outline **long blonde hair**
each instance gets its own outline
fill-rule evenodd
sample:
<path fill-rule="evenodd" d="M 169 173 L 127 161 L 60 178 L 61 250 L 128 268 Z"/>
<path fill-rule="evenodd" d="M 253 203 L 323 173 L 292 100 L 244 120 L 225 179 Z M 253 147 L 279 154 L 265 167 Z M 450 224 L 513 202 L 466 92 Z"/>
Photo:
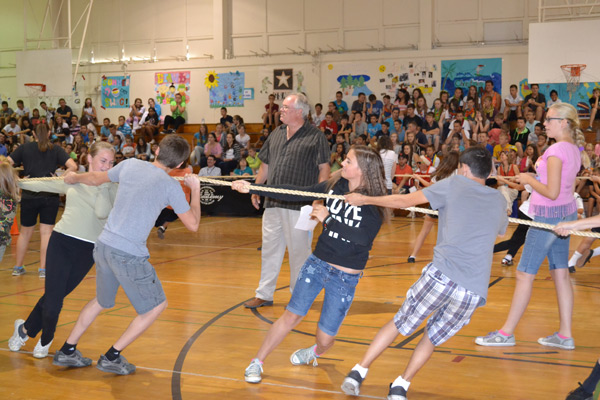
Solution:
<path fill-rule="evenodd" d="M 560 118 L 564 118 L 568 123 L 571 133 L 574 142 L 580 147 L 581 143 L 585 144 L 585 138 L 580 128 L 580 122 L 577 111 L 571 104 L 565 103 L 554 103 L 547 111 L 553 110 L 555 115 Z"/>
<path fill-rule="evenodd" d="M 0 192 L 6 194 L 11 197 L 14 201 L 19 202 L 20 200 L 20 192 L 18 184 L 18 176 L 16 170 L 10 165 L 5 157 L 1 156 L 0 161 Z"/>

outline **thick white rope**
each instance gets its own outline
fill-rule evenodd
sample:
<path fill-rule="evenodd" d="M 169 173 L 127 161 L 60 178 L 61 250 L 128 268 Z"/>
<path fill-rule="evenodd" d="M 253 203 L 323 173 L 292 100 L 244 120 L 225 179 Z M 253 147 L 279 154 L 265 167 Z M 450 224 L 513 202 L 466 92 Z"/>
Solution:
<path fill-rule="evenodd" d="M 251 184 L 249 187 L 250 190 L 255 189 L 265 192 L 286 194 L 295 196 L 310 197 L 325 199 L 332 198 L 334 199 L 345 200 L 344 195 L 334 195 L 323 193 L 308 192 L 296 190 L 257 186 Z M 509 218 L 509 222 L 538 228 L 548 230 L 552 230 L 554 226 L 549 224 L 514 218 Z M 195 176 L 202 182 L 214 185 L 227 186 L 232 187 L 232 181 L 225 181 L 218 179 L 214 179 L 207 177 L 203 177 Z M 568 234 L 579 236 L 596 238 L 600 238 L 600 233 L 596 233 L 588 231 L 577 231 L 571 230 Z M 429 209 L 417 207 L 407 207 L 405 210 L 432 215 L 438 215 L 437 211 Z M 37 181 L 59 180 L 64 178 L 60 176 L 58 177 L 28 178 L 22 180 Z M 185 179 L 184 177 L 172 177 L 180 182 Z M 237 177 L 243 179 L 245 177 Z"/>

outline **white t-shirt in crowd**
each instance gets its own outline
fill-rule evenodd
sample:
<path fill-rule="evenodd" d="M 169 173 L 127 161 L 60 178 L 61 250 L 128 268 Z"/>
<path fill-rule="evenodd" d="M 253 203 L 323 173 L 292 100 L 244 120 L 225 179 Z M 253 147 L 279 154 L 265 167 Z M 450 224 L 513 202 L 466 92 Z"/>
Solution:
<path fill-rule="evenodd" d="M 398 157 L 393 150 L 381 150 L 380 153 L 382 160 L 384 168 L 386 183 L 386 189 L 393 189 L 392 182 L 392 174 L 395 170 L 395 165 L 397 161 Z"/>
<path fill-rule="evenodd" d="M 243 148 L 247 147 L 247 143 L 248 144 L 250 140 L 250 136 L 247 134 L 246 133 L 243 137 L 239 134 L 238 133 L 235 137 L 236 142 Z"/>
<path fill-rule="evenodd" d="M 510 94 L 505 97 L 505 101 L 506 100 L 510 101 L 508 102 L 513 104 L 515 103 L 519 103 L 525 100 L 517 93 L 517 95 L 514 99 Z M 517 108 L 517 106 L 511 106 L 510 109 L 511 111 L 515 111 Z"/>

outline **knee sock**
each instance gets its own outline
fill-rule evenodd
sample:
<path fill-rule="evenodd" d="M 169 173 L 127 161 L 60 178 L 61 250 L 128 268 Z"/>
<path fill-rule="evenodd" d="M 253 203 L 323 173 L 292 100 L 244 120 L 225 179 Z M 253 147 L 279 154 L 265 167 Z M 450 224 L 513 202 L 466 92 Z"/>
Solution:
<path fill-rule="evenodd" d="M 398 376 L 394 382 L 392 383 L 392 387 L 401 386 L 402 386 L 407 392 L 410 385 L 410 382 L 407 381 L 402 378 L 402 376 Z"/>
<path fill-rule="evenodd" d="M 111 347 L 105 354 L 106 358 L 110 361 L 114 361 L 119 358 L 120 354 L 121 351 L 117 350 L 113 347 Z"/>
<path fill-rule="evenodd" d="M 584 382 L 582 386 L 584 390 L 588 393 L 593 393 L 597 385 L 600 380 L 600 364 L 597 362 L 594 367 L 590 375 Z"/>
<path fill-rule="evenodd" d="M 600 255 L 600 247 L 598 247 L 592 250 L 592 257 L 596 257 L 596 256 Z"/>
<path fill-rule="evenodd" d="M 577 262 L 582 256 L 582 254 L 577 251 L 575 251 L 573 255 L 569 260 L 568 262 L 568 266 L 571 267 L 575 266 Z"/>
<path fill-rule="evenodd" d="M 365 379 L 368 372 L 368 368 L 365 368 L 361 366 L 358 364 L 356 364 L 352 369 L 352 370 L 357 371 L 360 375 L 362 379 Z"/>
<path fill-rule="evenodd" d="M 75 352 L 77 344 L 70 344 L 67 342 L 65 342 L 60 350 L 62 352 L 66 355 L 71 355 Z"/>

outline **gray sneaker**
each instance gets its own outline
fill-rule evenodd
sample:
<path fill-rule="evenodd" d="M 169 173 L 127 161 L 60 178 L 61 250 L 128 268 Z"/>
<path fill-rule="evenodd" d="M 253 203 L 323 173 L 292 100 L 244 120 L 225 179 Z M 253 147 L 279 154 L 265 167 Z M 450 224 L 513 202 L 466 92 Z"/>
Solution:
<path fill-rule="evenodd" d="M 490 332 L 487 336 L 476 337 L 475 344 L 483 346 L 502 347 L 515 346 L 516 343 L 514 335 L 506 336 L 502 335 L 499 331 Z"/>
<path fill-rule="evenodd" d="M 261 375 L 263 371 L 262 365 L 257 359 L 253 359 L 250 364 L 245 371 L 245 381 L 251 383 L 260 383 L 262 379 Z"/>
<path fill-rule="evenodd" d="M 304 364 L 308 365 L 313 360 L 313 366 L 318 366 L 317 357 L 313 349 L 317 346 L 315 345 L 306 348 L 298 350 L 291 355 L 290 360 L 293 365 L 300 365 Z"/>
<path fill-rule="evenodd" d="M 115 361 L 109 361 L 105 355 L 101 355 L 97 363 L 96 367 L 103 372 L 112 373 L 120 375 L 128 375 L 136 371 L 135 365 L 131 364 L 126 360 L 124 356 L 120 355 Z"/>
<path fill-rule="evenodd" d="M 569 338 L 563 339 L 559 337 L 558 332 L 554 333 L 554 334 L 547 337 L 539 338 L 538 341 L 539 344 L 550 347 L 554 347 L 566 350 L 571 350 L 575 349 L 574 341 L 573 338 Z"/>
<path fill-rule="evenodd" d="M 90 366 L 92 364 L 92 360 L 89 358 L 83 357 L 79 350 L 75 350 L 73 354 L 69 355 L 66 354 L 59 349 L 55 354 L 53 358 L 53 365 L 65 367 L 72 367 L 77 368 Z"/>

